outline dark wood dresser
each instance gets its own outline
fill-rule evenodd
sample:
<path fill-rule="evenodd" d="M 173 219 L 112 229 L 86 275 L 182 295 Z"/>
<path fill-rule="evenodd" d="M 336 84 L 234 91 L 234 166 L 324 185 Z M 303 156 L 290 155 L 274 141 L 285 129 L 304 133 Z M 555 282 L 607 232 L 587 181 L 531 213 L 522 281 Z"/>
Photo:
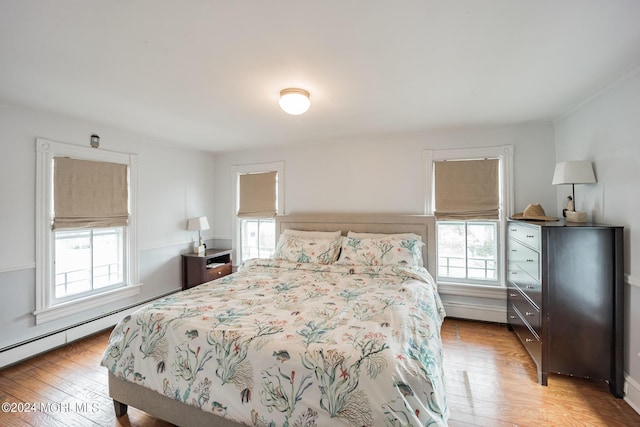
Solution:
<path fill-rule="evenodd" d="M 613 396 L 623 397 L 623 231 L 623 227 L 563 222 L 532 222 L 509 220 L 507 227 L 507 241 L 508 327 L 514 331 L 537 365 L 539 383 L 546 386 L 549 372 L 606 381 Z"/>
<path fill-rule="evenodd" d="M 232 272 L 231 249 L 207 249 L 204 255 L 192 254 L 182 254 L 182 289 L 185 290 L 190 288 L 215 279 L 226 276 Z"/>

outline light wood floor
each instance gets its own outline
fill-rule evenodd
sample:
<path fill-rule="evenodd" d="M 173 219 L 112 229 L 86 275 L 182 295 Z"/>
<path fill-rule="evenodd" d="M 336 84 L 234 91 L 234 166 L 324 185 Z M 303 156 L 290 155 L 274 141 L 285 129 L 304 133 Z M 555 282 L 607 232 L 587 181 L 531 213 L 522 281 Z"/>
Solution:
<path fill-rule="evenodd" d="M 447 318 L 443 326 L 442 332 L 445 349 L 445 370 L 448 398 L 451 413 L 450 426 L 640 426 L 640 415 L 633 411 L 625 402 L 610 395 L 605 384 L 560 376 L 550 376 L 548 388 L 538 385 L 534 366 L 523 348 L 506 326 Z M 0 426 L 119 426 L 168 427 L 167 423 L 156 420 L 134 408 L 129 408 L 128 414 L 120 419 L 115 418 L 112 403 L 108 397 L 106 369 L 98 365 L 110 332 L 106 331 L 0 371 L 0 401 L 13 403 L 34 402 L 38 405 L 50 405 L 46 412 L 0 413 Z"/>

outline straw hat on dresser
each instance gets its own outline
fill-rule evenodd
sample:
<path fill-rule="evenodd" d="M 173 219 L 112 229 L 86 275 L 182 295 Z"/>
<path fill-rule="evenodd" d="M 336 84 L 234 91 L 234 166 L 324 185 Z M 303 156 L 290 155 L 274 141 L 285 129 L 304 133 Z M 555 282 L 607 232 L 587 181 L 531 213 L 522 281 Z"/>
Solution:
<path fill-rule="evenodd" d="M 529 220 L 544 221 L 558 221 L 558 218 L 551 217 L 547 216 L 544 210 L 540 204 L 529 204 L 522 213 L 517 213 L 512 216 L 513 219 Z"/>

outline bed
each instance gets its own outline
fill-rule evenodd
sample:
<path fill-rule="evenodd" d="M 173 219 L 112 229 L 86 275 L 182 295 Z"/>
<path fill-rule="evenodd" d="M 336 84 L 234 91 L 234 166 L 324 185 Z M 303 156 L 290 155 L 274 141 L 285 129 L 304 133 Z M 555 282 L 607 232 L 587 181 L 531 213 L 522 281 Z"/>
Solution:
<path fill-rule="evenodd" d="M 444 388 L 440 328 L 445 313 L 428 269 L 435 266 L 434 217 L 409 215 L 364 215 L 296 214 L 276 217 L 276 232 L 280 237 L 273 259 L 250 260 L 231 275 L 158 300 L 126 317 L 114 328 L 101 364 L 109 371 L 109 390 L 117 416 L 125 416 L 128 404 L 174 424 L 188 426 L 322 426 L 423 425 L 446 426 L 449 415 Z"/>

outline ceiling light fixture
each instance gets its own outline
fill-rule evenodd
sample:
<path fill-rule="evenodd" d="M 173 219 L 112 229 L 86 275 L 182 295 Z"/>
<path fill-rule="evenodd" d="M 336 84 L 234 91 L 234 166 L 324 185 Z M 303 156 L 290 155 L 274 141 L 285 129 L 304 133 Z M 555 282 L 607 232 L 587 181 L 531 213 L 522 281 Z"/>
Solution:
<path fill-rule="evenodd" d="M 281 90 L 279 103 L 281 108 L 287 113 L 293 115 L 300 115 L 307 111 L 310 107 L 309 92 L 305 90 L 296 88 L 289 88 Z"/>

